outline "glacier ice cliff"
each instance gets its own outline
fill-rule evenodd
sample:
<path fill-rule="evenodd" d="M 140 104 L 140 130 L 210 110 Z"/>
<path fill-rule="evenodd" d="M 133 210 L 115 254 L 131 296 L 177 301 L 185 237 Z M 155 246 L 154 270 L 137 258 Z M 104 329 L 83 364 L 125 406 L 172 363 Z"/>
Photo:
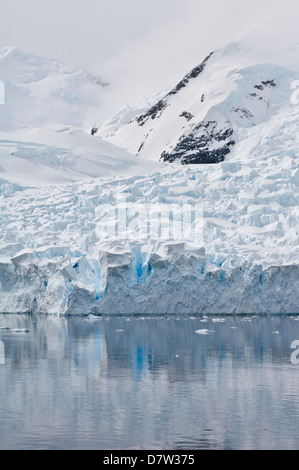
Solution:
<path fill-rule="evenodd" d="M 101 272 L 98 289 L 92 283 L 88 285 L 72 275 L 73 267 L 64 263 L 50 262 L 45 265 L 32 262 L 26 266 L 22 265 L 16 266 L 2 262 L 0 266 L 1 294 L 1 313 L 38 313 L 80 315 L 97 314 L 111 315 L 154 314 L 198 314 L 202 313 L 221 314 L 252 314 L 299 313 L 299 265 L 262 267 L 254 264 L 228 269 L 209 270 L 203 271 L 199 268 L 196 254 L 183 264 L 172 261 L 151 260 L 143 269 L 147 270 L 142 282 L 132 268 L 133 263 L 116 266 L 110 266 L 106 263 L 97 266 Z M 81 273 L 84 278 L 93 271 L 92 266 L 82 259 L 82 263 L 89 271 Z"/>
<path fill-rule="evenodd" d="M 256 172 L 254 162 L 223 162 L 213 168 L 209 165 L 193 168 L 179 167 L 144 177 L 117 178 L 38 189 L 16 190 L 1 198 L 1 218 L 6 222 L 1 224 L 0 267 L 0 312 L 35 312 L 57 314 L 83 314 L 246 313 L 299 313 L 298 212 L 298 178 L 293 159 L 285 156 L 283 170 L 279 170 L 281 162 L 265 159 L 265 167 Z M 174 225 L 170 237 L 149 237 L 147 232 L 136 232 L 134 214 L 140 215 L 142 207 L 159 208 L 173 208 L 172 221 L 178 213 L 183 214 L 195 202 L 200 203 L 199 220 L 190 218 L 189 240 L 180 239 Z M 128 226 L 126 232 L 113 230 L 122 220 L 123 200 L 127 201 Z"/>

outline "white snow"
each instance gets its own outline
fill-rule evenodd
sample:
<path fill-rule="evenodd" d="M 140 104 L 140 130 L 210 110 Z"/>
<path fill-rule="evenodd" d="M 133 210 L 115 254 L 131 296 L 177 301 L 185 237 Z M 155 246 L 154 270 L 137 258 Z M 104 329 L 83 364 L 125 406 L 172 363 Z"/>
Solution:
<path fill-rule="evenodd" d="M 76 71 L 56 61 L 31 55 L 17 48 L 5 48 L 0 50 L 0 80 L 5 84 L 5 105 L 0 105 L 0 185 L 8 183 L 19 186 L 40 186 L 54 184 L 64 184 L 68 182 L 86 180 L 96 177 L 105 177 L 120 174 L 135 174 L 137 165 L 133 156 L 121 149 L 104 141 L 98 136 L 91 136 L 91 129 L 96 121 L 98 112 L 105 95 L 105 83 L 98 77 L 94 77 L 85 71 Z M 3 191 L 11 191 L 6 186 Z"/>
<path fill-rule="evenodd" d="M 156 122 L 149 120 L 142 127 L 124 122 L 139 113 L 143 106 L 127 109 L 101 127 L 98 134 L 91 136 L 89 131 L 95 122 L 96 109 L 103 98 L 103 87 L 98 79 L 91 79 L 86 72 L 76 72 L 54 61 L 33 57 L 17 49 L 5 49 L 0 52 L 0 76 L 6 85 L 6 103 L 0 109 L 0 312 L 36 312 L 56 314 L 98 314 L 225 313 L 299 313 L 299 258 L 298 227 L 299 205 L 298 129 L 299 107 L 291 102 L 291 83 L 298 75 L 277 65 L 256 65 L 251 57 L 247 60 L 244 51 L 229 47 L 213 55 L 204 72 L 176 95 L 170 97 L 169 105 Z M 196 165 L 164 164 L 159 161 L 160 153 L 175 143 L 187 121 L 178 115 L 187 110 L 199 119 L 231 120 L 236 144 L 224 162 L 214 165 Z M 265 87 L 262 100 L 248 98 L 254 84 L 274 79 L 277 87 Z M 188 208 L 199 209 L 194 220 L 190 220 L 187 240 L 180 230 L 183 216 L 188 221 Z M 158 225 L 149 227 L 148 214 L 159 214 Z M 135 156 L 145 134 L 149 134 L 143 149 Z M 232 108 L 249 109 L 247 117 Z M 169 230 L 169 209 L 174 216 Z M 201 102 L 202 92 L 207 100 Z"/>

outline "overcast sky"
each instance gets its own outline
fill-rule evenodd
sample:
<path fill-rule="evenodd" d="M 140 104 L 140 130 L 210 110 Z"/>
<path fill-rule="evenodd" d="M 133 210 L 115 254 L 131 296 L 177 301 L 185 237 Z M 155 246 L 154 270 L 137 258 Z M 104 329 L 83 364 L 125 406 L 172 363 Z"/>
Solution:
<path fill-rule="evenodd" d="M 29 52 L 57 59 L 79 68 L 85 68 L 106 78 L 111 82 L 115 110 L 120 106 L 172 86 L 193 67 L 197 65 L 212 50 L 223 46 L 232 41 L 237 40 L 256 30 L 263 30 L 263 34 L 274 37 L 284 44 L 299 44 L 298 26 L 299 16 L 299 0 L 116 0 L 0 0 L 0 47 L 9 46 L 17 46 Z"/>

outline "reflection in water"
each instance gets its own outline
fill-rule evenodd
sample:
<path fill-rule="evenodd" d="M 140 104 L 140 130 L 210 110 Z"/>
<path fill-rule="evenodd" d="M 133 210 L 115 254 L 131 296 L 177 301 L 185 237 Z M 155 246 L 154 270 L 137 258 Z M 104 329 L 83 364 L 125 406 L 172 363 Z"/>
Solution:
<path fill-rule="evenodd" d="M 5 364 L 0 365 L 0 449 L 123 449 L 139 448 L 154 449 L 267 449 L 280 448 L 299 449 L 297 384 L 299 376 L 299 367 L 291 363 L 291 342 L 299 338 L 299 324 L 297 317 L 225 317 L 220 318 L 188 317 L 163 317 L 101 318 L 91 321 L 85 318 L 63 318 L 36 316 L 1 315 L 0 320 L 0 340 L 5 346 Z M 195 334 L 201 328 L 214 332 L 206 335 Z M 12 329 L 28 329 L 30 333 L 13 333 Z"/>

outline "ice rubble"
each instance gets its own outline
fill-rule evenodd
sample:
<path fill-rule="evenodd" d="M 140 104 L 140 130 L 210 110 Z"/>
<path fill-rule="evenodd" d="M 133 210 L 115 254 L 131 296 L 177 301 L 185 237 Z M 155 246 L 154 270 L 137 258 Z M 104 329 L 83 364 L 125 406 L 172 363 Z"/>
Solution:
<path fill-rule="evenodd" d="M 277 66 L 234 66 L 226 55 L 225 60 L 229 65 L 221 96 L 215 94 L 217 63 L 209 70 L 206 66 L 207 85 L 217 101 L 206 111 L 219 119 L 227 109 L 233 122 L 235 145 L 224 161 L 216 165 L 191 165 L 186 168 L 175 162 L 171 164 L 156 163 L 168 137 L 162 133 L 168 121 L 159 120 L 151 141 L 137 158 L 95 136 L 91 136 L 76 127 L 52 126 L 48 122 L 44 128 L 16 129 L 13 139 L 11 128 L 1 132 L 2 175 L 0 201 L 0 312 L 36 312 L 56 314 L 75 314 L 248 313 L 299 313 L 299 262 L 298 228 L 299 210 L 298 126 L 299 108 L 290 101 L 292 80 L 297 76 Z M 199 205 L 202 209 L 202 235 L 186 241 L 175 232 L 169 238 L 137 236 L 133 224 L 126 233 L 119 232 L 113 237 L 109 231 L 115 223 L 116 209 L 126 200 L 128 209 L 146 207 L 172 207 L 181 208 Z M 275 80 L 277 85 L 261 108 L 255 104 L 246 117 L 230 110 L 238 105 L 242 108 L 250 87 L 267 78 Z M 124 118 L 113 120 L 115 137 L 124 139 Z M 58 152 L 66 147 L 72 152 L 71 164 Z M 138 148 L 140 135 L 133 132 L 128 142 Z M 188 91 L 185 86 L 182 92 L 194 97 L 194 88 Z M 11 166 L 9 155 L 19 159 Z M 175 109 L 181 113 L 182 99 Z M 192 227 L 194 234 L 198 220 L 194 220 Z M 23 160 L 27 164 L 17 168 Z M 10 154 L 12 147 L 17 156 Z"/>
<path fill-rule="evenodd" d="M 292 177 L 294 163 L 292 157 L 283 157 L 284 169 L 278 159 L 260 158 L 258 172 L 254 178 L 248 177 L 256 166 L 254 161 L 222 163 L 218 167 L 174 168 L 145 177 L 124 178 L 20 191 L 2 199 L 2 211 L 0 260 L 1 312 L 21 312 L 34 311 L 48 313 L 84 314 L 215 313 L 298 313 L 299 298 L 298 237 L 298 181 Z M 186 242 L 180 240 L 138 239 L 130 235 L 128 239 L 98 238 L 103 221 L 101 216 L 117 203 L 120 194 L 125 195 L 130 203 L 166 204 L 180 201 L 186 205 L 201 200 L 203 208 L 203 240 Z"/>

